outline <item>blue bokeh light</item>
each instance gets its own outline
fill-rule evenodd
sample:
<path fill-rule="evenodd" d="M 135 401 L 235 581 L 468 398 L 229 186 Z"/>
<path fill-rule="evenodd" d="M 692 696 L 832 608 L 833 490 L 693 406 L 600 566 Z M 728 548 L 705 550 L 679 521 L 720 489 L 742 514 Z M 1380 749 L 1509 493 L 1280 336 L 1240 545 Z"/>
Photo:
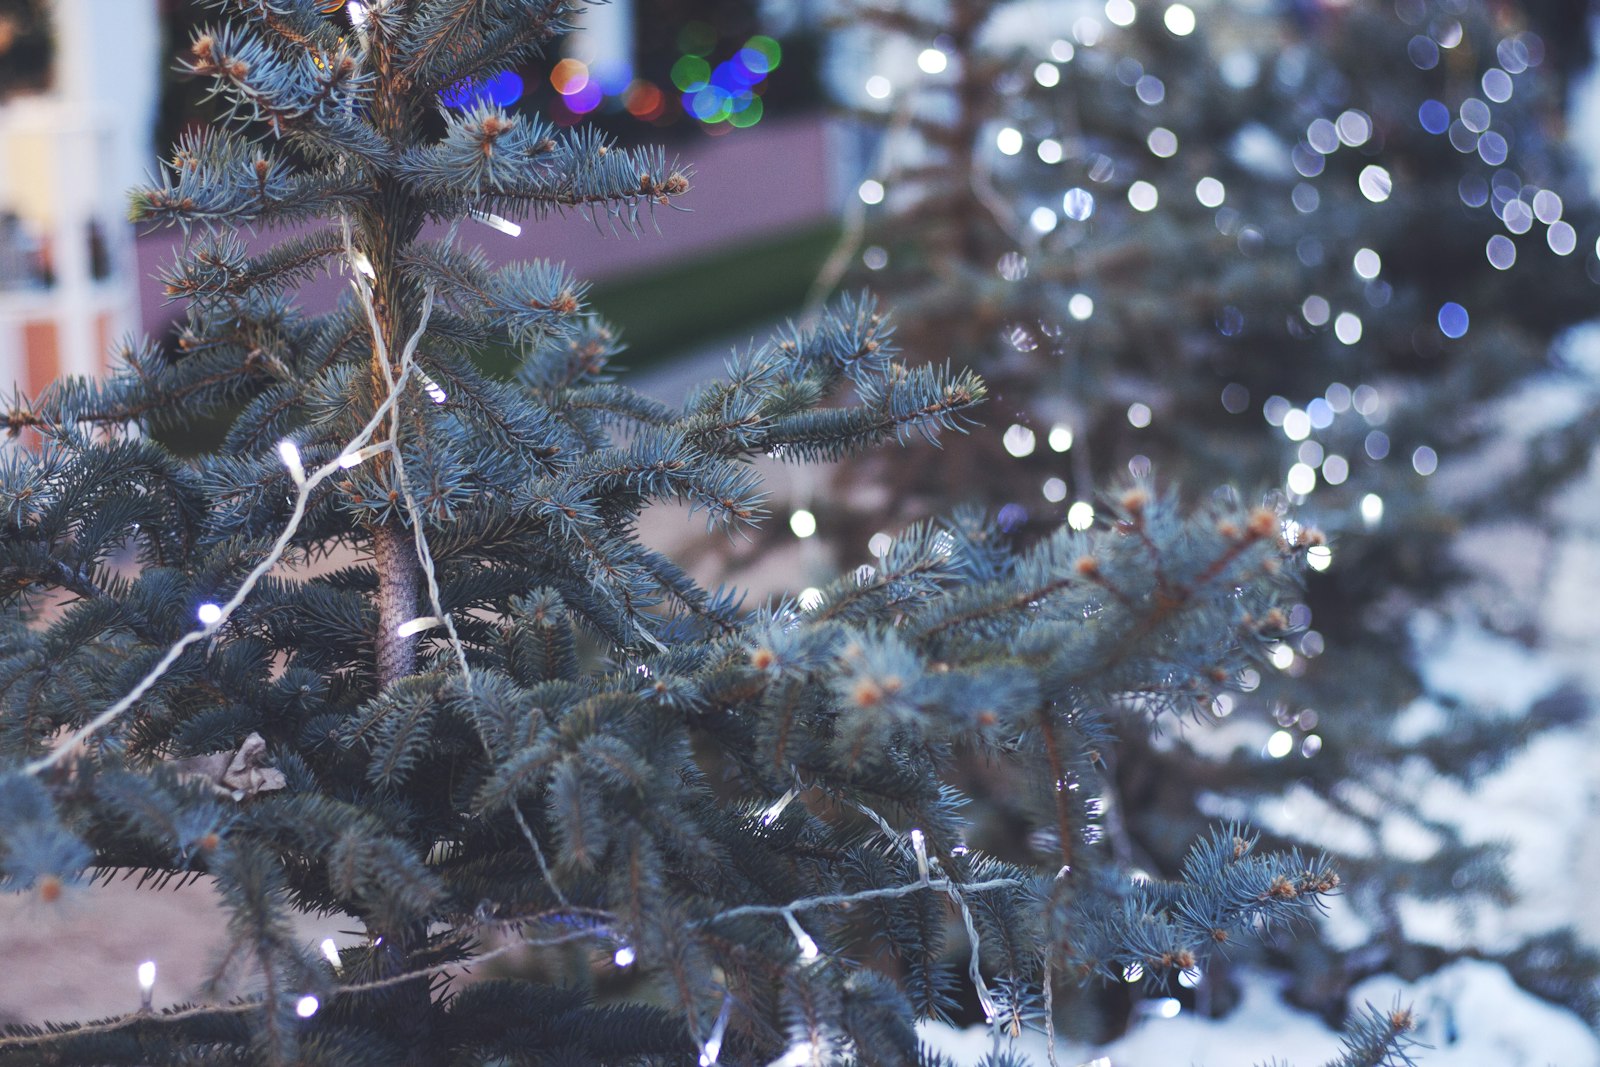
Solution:
<path fill-rule="evenodd" d="M 1426 131 L 1435 135 L 1444 133 L 1450 125 L 1451 117 L 1449 110 L 1441 101 L 1429 99 L 1423 102 L 1419 108 L 1418 113 L 1419 122 Z"/>
<path fill-rule="evenodd" d="M 439 98 L 446 107 L 463 110 L 471 108 L 481 103 L 489 103 L 502 107 L 508 107 L 519 101 L 524 92 L 524 81 L 518 73 L 507 70 L 481 82 L 469 80 L 460 81 L 440 92 Z"/>
<path fill-rule="evenodd" d="M 1454 302 L 1446 302 L 1440 309 L 1438 313 L 1438 322 L 1440 330 L 1449 338 L 1457 339 L 1465 335 L 1469 328 L 1469 314 L 1463 306 Z"/>

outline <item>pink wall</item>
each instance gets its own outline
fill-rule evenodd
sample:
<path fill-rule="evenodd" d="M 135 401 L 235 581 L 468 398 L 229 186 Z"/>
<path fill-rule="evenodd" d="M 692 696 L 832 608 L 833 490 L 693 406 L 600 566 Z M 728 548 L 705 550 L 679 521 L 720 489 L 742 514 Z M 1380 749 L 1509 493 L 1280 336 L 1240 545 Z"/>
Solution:
<path fill-rule="evenodd" d="M 696 136 L 677 150 L 680 162 L 694 168 L 691 190 L 678 201 L 682 209 L 657 208 L 653 224 L 647 216 L 637 236 L 569 214 L 525 224 L 521 237 L 512 238 L 488 227 L 464 222 L 462 239 L 479 243 L 494 262 L 544 258 L 565 262 L 577 277 L 590 281 L 694 258 L 714 250 L 824 219 L 834 208 L 832 148 L 826 123 L 820 116 L 769 122 L 716 137 Z M 163 228 L 143 234 L 136 241 L 142 328 L 152 334 L 183 314 L 183 304 L 166 301 L 152 277 L 171 263 L 182 233 Z M 313 280 L 301 292 L 303 306 L 310 311 L 326 310 L 343 282 L 324 277 Z M 270 243 L 258 238 L 248 240 L 252 245 Z"/>

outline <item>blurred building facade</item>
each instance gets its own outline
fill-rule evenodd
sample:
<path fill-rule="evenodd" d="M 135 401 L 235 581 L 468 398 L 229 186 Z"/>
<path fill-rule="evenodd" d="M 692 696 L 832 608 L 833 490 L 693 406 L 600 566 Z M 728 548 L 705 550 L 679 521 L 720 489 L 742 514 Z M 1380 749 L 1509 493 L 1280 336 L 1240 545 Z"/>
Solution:
<path fill-rule="evenodd" d="M 112 342 L 137 326 L 137 283 L 131 227 L 126 220 L 125 190 L 152 169 L 150 134 L 157 101 L 162 48 L 157 0 L 53 0 L 50 13 L 55 41 L 50 76 L 43 91 L 18 93 L 0 104 L 0 386 L 10 382 L 32 396 L 61 373 L 94 374 L 104 370 Z"/>

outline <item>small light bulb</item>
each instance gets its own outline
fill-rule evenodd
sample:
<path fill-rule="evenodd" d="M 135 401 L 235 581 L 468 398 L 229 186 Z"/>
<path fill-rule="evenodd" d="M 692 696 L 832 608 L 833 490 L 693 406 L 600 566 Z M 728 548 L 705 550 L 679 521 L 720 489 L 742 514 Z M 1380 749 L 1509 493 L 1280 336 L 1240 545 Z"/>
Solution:
<path fill-rule="evenodd" d="M 279 442 L 277 449 L 281 459 L 298 485 L 305 481 L 305 473 L 298 447 L 292 440 L 285 439 Z"/>
<path fill-rule="evenodd" d="M 222 610 L 220 606 L 214 603 L 207 602 L 200 605 L 197 610 L 197 617 L 202 624 L 209 626 L 218 622 L 222 617 Z"/>
<path fill-rule="evenodd" d="M 423 384 L 425 391 L 433 402 L 440 404 L 444 403 L 449 397 L 441 386 L 425 373 L 418 369 L 418 374 Z"/>
<path fill-rule="evenodd" d="M 320 949 L 323 955 L 337 971 L 342 965 L 340 953 L 336 943 L 332 938 L 325 938 L 320 945 Z"/>
<path fill-rule="evenodd" d="M 413 619 L 399 625 L 396 629 L 396 636 L 405 638 L 443 624 L 442 620 L 436 616 L 426 616 Z"/>
<path fill-rule="evenodd" d="M 623 945 L 616 950 L 613 957 L 614 964 L 619 968 L 625 969 L 631 966 L 636 960 L 636 952 L 630 945 Z"/>
<path fill-rule="evenodd" d="M 522 227 L 518 224 L 492 213 L 474 210 L 469 215 L 474 220 L 513 237 L 521 237 Z"/>
<path fill-rule="evenodd" d="M 320 1001 L 314 995 L 305 995 L 296 1002 L 296 1014 L 301 1018 L 310 1018 L 320 1009 Z"/>
<path fill-rule="evenodd" d="M 921 830 L 913 828 L 909 834 L 918 865 L 919 876 L 925 884 L 929 878 L 929 868 L 925 836 Z"/>
<path fill-rule="evenodd" d="M 375 270 L 368 256 L 364 252 L 357 251 L 353 253 L 353 261 L 356 268 L 363 274 L 370 279 L 375 279 Z"/>
<path fill-rule="evenodd" d="M 795 536 L 802 539 L 808 538 L 814 535 L 817 529 L 817 523 L 813 513 L 805 509 L 798 509 L 791 514 L 790 521 L 791 529 Z"/>
<path fill-rule="evenodd" d="M 156 963 L 152 961 L 145 961 L 138 965 L 137 972 L 138 983 L 142 991 L 148 993 L 153 989 L 156 978 Z"/>

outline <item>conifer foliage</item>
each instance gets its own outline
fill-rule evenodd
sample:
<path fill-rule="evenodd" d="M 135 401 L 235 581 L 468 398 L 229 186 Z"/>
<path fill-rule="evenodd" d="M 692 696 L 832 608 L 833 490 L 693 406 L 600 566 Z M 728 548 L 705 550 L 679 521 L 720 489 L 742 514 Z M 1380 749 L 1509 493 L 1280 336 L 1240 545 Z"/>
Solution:
<path fill-rule="evenodd" d="M 1168 981 L 1235 939 L 1304 917 L 1339 881 L 1320 858 L 1256 852 L 1250 832 L 1226 826 L 1197 844 L 1177 881 L 1137 884 L 1099 842 L 1100 774 L 1116 736 L 1192 711 L 1282 632 L 1295 562 L 1316 539 L 1272 512 L 1219 505 L 1186 518 L 1165 493 L 1132 484 L 1102 531 L 1061 530 L 1020 551 L 976 513 L 906 531 L 876 568 L 841 578 L 812 601 L 744 610 L 733 593 L 705 591 L 634 533 L 652 501 L 687 501 L 732 531 L 763 515 L 749 458 L 827 459 L 895 438 L 956 428 L 985 390 L 972 374 L 897 363 L 886 318 L 864 297 L 732 357 L 726 375 L 672 408 L 614 383 L 606 367 L 621 345 L 560 266 L 537 261 L 496 269 L 465 243 L 461 223 L 574 212 L 630 230 L 689 189 L 689 172 L 661 156 L 487 106 L 439 117 L 438 92 L 534 55 L 577 14 L 561 0 L 387 0 L 333 25 L 316 0 L 217 0 L 219 22 L 194 40 L 188 61 L 237 120 L 183 140 L 153 185 L 133 194 L 134 218 L 184 226 L 191 239 L 164 284 L 190 306 L 174 358 L 132 342 L 110 381 L 65 381 L 10 407 L 0 473 L 0 886 L 51 907 L 91 879 L 133 871 L 153 893 L 171 881 L 208 877 L 231 917 L 204 1002 L 0 1035 L 0 1063 L 613 1064 L 920 1063 L 914 1020 L 984 1012 L 1000 1038 L 1047 1019 L 1051 978 Z M 1014 767 L 1051 854 L 1047 864 L 971 850 L 951 764 L 973 754 Z M 294 912 L 347 916 L 359 937 L 321 953 L 295 936 Z M 297 310 L 295 288 L 322 270 L 347 274 L 351 292 L 326 315 Z M 220 417 L 230 428 L 214 451 L 180 458 L 154 435 Z M 513 379 L 491 379 L 470 358 L 487 343 L 512 344 L 524 357 Z M 244 226 L 281 235 L 262 251 L 232 231 Z M 519 968 L 484 981 L 486 965 L 515 952 Z"/>

